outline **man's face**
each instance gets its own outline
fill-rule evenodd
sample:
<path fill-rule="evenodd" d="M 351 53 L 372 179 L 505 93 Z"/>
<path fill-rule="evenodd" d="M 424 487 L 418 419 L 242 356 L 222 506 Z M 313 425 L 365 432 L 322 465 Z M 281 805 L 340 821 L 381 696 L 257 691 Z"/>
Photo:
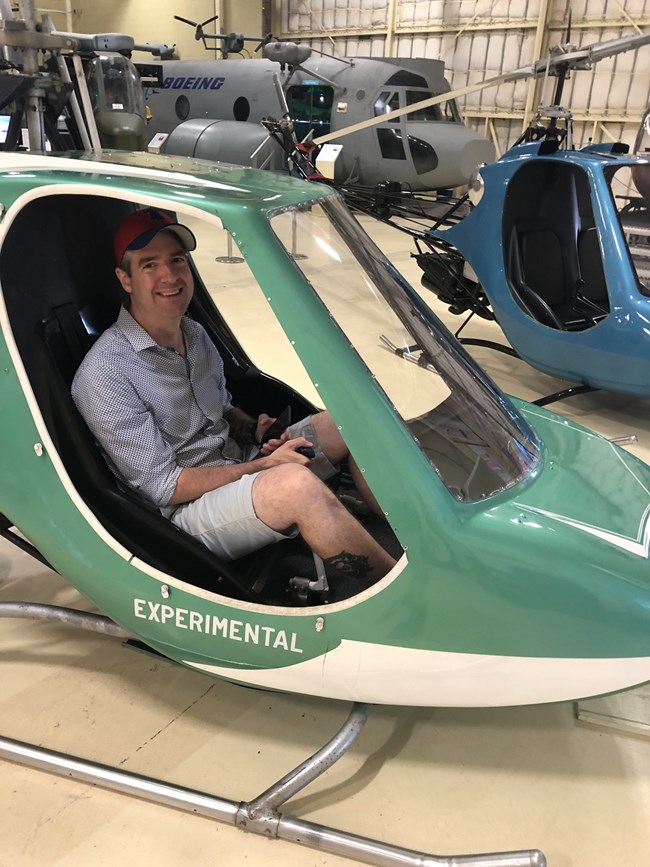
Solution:
<path fill-rule="evenodd" d="M 131 295 L 130 313 L 145 329 L 161 327 L 176 327 L 187 308 L 193 295 L 193 280 L 186 251 L 177 236 L 171 232 L 162 230 L 145 248 L 129 252 L 131 271 L 130 275 L 119 267 L 116 272 L 124 290 Z"/>

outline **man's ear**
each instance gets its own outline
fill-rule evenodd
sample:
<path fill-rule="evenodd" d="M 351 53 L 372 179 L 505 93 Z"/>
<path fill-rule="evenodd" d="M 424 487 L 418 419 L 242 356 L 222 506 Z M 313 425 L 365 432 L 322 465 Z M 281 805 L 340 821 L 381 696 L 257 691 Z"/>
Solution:
<path fill-rule="evenodd" d="M 131 283 L 131 279 L 129 273 L 118 267 L 114 270 L 119 280 L 124 291 L 131 294 L 132 290 Z"/>

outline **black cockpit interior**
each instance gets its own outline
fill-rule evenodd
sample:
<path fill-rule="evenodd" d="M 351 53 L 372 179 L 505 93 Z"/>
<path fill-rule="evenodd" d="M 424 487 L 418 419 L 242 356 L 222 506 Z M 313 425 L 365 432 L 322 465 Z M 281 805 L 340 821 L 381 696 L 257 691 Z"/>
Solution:
<path fill-rule="evenodd" d="M 233 563 L 223 562 L 128 490 L 120 489 L 71 399 L 70 386 L 77 367 L 97 336 L 117 318 L 123 294 L 114 271 L 112 239 L 118 223 L 134 206 L 121 200 L 98 196 L 60 195 L 38 198 L 24 207 L 10 228 L 0 255 L 0 280 L 14 337 L 51 438 L 77 491 L 109 533 L 138 558 L 165 573 L 226 596 L 260 602 L 278 602 L 259 592 L 260 564 L 274 560 L 267 549 Z M 195 271 L 195 296 L 188 313 L 204 325 L 223 357 L 229 389 L 235 404 L 255 416 L 262 411 L 277 414 L 289 403 L 295 419 L 303 417 L 314 408 L 286 385 L 258 371 L 246 357 Z"/>
<path fill-rule="evenodd" d="M 563 331 L 581 331 L 595 326 L 608 315 L 610 307 L 602 256 L 591 202 L 588 179 L 583 168 L 556 160 L 535 160 L 521 166 L 509 181 L 503 216 L 503 244 L 506 275 L 514 298 L 527 314 L 544 325 Z"/>

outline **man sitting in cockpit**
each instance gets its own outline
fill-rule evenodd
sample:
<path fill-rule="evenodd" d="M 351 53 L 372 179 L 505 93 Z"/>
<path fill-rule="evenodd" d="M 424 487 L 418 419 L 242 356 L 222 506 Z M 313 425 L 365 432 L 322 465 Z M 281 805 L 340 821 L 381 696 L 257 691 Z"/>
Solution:
<path fill-rule="evenodd" d="M 226 385 L 222 359 L 201 325 L 185 315 L 195 289 L 187 254 L 197 246 L 193 233 L 161 212 L 149 209 L 134 212 L 122 222 L 115 237 L 116 273 L 129 299 L 115 323 L 102 334 L 80 365 L 72 385 L 73 398 L 117 478 L 155 506 L 168 518 L 224 558 L 232 560 L 272 543 L 300 533 L 326 566 L 371 584 L 387 573 L 395 562 L 320 480 L 334 473 L 334 465 L 347 457 L 357 487 L 373 509 L 379 509 L 329 414 L 324 411 L 305 419 L 260 447 L 260 441 L 275 419 L 263 413 L 255 420 L 231 404 Z M 312 459 L 298 450 L 311 447 L 315 454 Z"/>

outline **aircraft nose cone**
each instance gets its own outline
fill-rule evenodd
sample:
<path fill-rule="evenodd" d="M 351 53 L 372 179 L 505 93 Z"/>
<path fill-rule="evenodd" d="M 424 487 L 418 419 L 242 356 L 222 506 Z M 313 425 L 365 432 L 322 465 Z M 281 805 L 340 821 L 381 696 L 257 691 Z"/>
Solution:
<path fill-rule="evenodd" d="M 469 178 L 474 169 L 482 163 L 489 163 L 494 161 L 496 155 L 494 145 L 490 141 L 478 137 L 467 142 L 461 152 L 460 159 L 460 169 L 465 178 Z"/>
<path fill-rule="evenodd" d="M 411 183 L 412 189 L 436 189 L 451 188 L 467 184 L 471 174 L 480 163 L 495 161 L 495 150 L 493 144 L 476 132 L 459 123 L 417 122 L 408 122 L 409 140 L 416 139 L 434 151 L 438 162 L 434 167 L 421 160 L 416 163 L 412 145 L 411 149 L 417 174 L 417 182 Z"/>

